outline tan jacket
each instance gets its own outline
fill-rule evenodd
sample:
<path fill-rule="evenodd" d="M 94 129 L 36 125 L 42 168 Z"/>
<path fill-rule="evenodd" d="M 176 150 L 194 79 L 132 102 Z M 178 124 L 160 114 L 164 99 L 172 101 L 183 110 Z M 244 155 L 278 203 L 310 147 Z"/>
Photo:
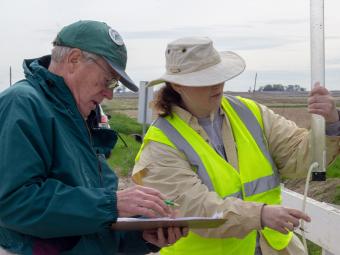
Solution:
<path fill-rule="evenodd" d="M 205 230 L 191 230 L 205 237 L 235 237 L 242 238 L 252 230 L 261 230 L 261 203 L 247 202 L 234 198 L 221 199 L 215 192 L 209 192 L 207 188 L 192 169 L 184 154 L 166 145 L 155 142 L 150 142 L 145 147 L 139 160 L 134 167 L 132 177 L 135 183 L 155 188 L 159 190 L 180 205 L 180 216 L 211 216 L 216 212 L 223 212 L 228 221 L 220 228 Z M 306 129 L 298 128 L 294 122 L 287 120 L 281 116 L 276 114 L 266 106 L 260 105 L 264 124 L 264 132 L 268 142 L 270 152 L 282 177 L 296 178 L 305 176 L 311 161 L 309 142 L 310 133 Z M 238 159 L 234 139 L 228 118 L 224 118 L 222 126 L 222 138 L 228 161 L 234 168 L 238 170 Z M 304 254 L 302 244 L 295 235 L 288 247 L 282 251 L 275 251 L 268 245 L 265 239 L 261 235 L 260 242 L 263 255 L 273 255 Z M 173 111 L 176 113 L 209 143 L 208 136 L 195 117 L 180 107 L 174 107 Z M 326 137 L 328 162 L 333 160 L 340 150 L 340 137 Z M 224 111 L 219 112 L 224 115 Z"/>

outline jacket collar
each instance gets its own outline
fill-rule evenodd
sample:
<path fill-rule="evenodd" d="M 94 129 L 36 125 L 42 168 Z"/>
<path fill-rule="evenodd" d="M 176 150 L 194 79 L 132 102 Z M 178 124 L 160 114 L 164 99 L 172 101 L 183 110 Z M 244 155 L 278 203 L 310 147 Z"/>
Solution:
<path fill-rule="evenodd" d="M 48 68 L 51 61 L 51 56 L 47 55 L 36 59 L 24 60 L 23 66 L 25 75 L 28 80 L 35 86 L 40 86 L 44 93 L 54 100 L 57 104 L 61 103 L 70 111 L 75 114 L 79 113 L 80 117 L 81 116 L 72 93 L 62 77 L 55 74 L 49 71 Z"/>

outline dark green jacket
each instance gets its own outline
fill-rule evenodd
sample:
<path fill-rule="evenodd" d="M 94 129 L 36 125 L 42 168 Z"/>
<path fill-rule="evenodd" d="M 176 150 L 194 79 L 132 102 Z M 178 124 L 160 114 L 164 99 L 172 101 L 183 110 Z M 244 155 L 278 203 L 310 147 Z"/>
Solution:
<path fill-rule="evenodd" d="M 64 254 L 115 254 L 119 253 L 128 254 L 143 254 L 149 252 L 149 247 L 142 238 L 140 232 L 112 232 L 109 227 L 117 218 L 116 193 L 118 180 L 116 176 L 106 163 L 104 157 L 97 156 L 91 144 L 91 136 L 83 118 L 77 108 L 74 98 L 62 78 L 51 73 L 46 68 L 50 61 L 50 55 L 37 60 L 25 60 L 24 67 L 26 78 L 0 94 L 0 246 L 12 252 L 21 254 L 53 254 L 48 249 L 52 247 Z"/>

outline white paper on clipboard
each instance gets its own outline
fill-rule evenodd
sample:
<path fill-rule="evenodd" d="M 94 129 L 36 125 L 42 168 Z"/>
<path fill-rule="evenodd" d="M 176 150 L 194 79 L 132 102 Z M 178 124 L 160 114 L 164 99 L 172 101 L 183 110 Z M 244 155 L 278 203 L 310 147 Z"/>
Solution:
<path fill-rule="evenodd" d="M 171 218 L 166 217 L 162 218 L 118 218 L 116 223 L 112 224 L 112 229 L 117 230 L 142 230 L 153 229 L 161 227 L 179 227 L 200 228 L 214 228 L 218 227 L 224 223 L 225 223 L 226 219 L 219 218 L 213 217 L 191 217 Z"/>

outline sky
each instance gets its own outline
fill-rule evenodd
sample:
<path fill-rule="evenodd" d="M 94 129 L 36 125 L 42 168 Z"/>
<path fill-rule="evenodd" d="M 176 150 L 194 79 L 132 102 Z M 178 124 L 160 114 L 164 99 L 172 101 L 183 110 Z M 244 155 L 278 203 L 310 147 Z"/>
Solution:
<path fill-rule="evenodd" d="M 231 50 L 242 56 L 247 65 L 244 73 L 226 83 L 225 89 L 232 91 L 246 91 L 254 85 L 255 74 L 257 73 L 257 87 L 269 84 L 298 84 L 310 90 L 310 33 L 309 0 L 211 0 L 207 1 L 199 0 L 94 0 L 53 0 L 0 0 L 0 92 L 9 87 L 9 66 L 12 67 L 13 82 L 23 78 L 22 69 L 22 59 L 36 58 L 51 53 L 51 43 L 60 29 L 64 26 L 79 20 L 87 19 L 104 21 L 121 34 L 127 47 L 128 53 L 127 72 L 136 83 L 157 78 L 165 71 L 165 59 L 164 54 L 167 43 L 184 36 L 209 36 L 219 51 Z M 326 87 L 332 90 L 340 90 L 340 29 L 339 0 L 325 0 L 325 7 Z"/>

